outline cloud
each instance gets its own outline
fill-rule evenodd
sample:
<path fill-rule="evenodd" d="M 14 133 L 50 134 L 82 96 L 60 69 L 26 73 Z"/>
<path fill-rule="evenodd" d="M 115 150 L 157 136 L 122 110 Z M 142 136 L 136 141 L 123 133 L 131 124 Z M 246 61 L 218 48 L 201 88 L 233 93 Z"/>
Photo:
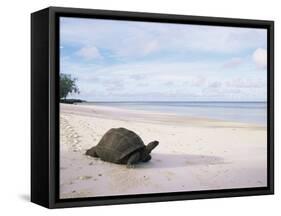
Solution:
<path fill-rule="evenodd" d="M 90 46 L 92 47 L 82 47 L 78 52 L 77 50 L 76 55 L 80 56 L 81 57 L 82 57 L 87 60 L 100 59 L 102 58 L 102 56 L 99 51 L 95 46 Z"/>
<path fill-rule="evenodd" d="M 227 86 L 235 88 L 247 88 L 251 89 L 258 88 L 262 88 L 266 89 L 266 81 L 264 79 L 248 78 L 237 78 L 230 80 L 226 81 Z"/>
<path fill-rule="evenodd" d="M 265 49 L 259 48 L 255 50 L 252 56 L 252 58 L 258 68 L 265 69 L 266 69 L 267 65 L 267 51 Z"/>
<path fill-rule="evenodd" d="M 218 88 L 222 86 L 222 83 L 218 81 L 212 81 L 214 82 L 210 82 L 208 86 L 210 88 Z"/>
<path fill-rule="evenodd" d="M 163 55 L 173 53 L 180 55 L 188 54 L 192 52 L 199 52 L 217 54 L 237 54 L 248 50 L 266 46 L 266 30 L 262 29 L 243 28 L 231 27 L 207 26 L 159 23 L 124 21 L 105 20 L 95 19 L 71 18 L 61 18 L 61 27 L 60 31 L 63 45 L 70 44 L 80 46 L 90 46 L 94 43 L 96 47 L 102 47 L 112 54 L 115 58 L 126 59 L 138 59 L 153 55 Z"/>
<path fill-rule="evenodd" d="M 266 67 L 266 30 L 262 29 L 190 25 L 159 23 L 123 21 L 77 18 L 61 18 L 60 36 L 61 40 L 60 45 L 64 47 L 62 51 L 60 72 L 69 73 L 78 79 L 78 84 L 81 94 L 77 97 L 88 100 L 216 100 L 253 100 L 266 98 L 266 74 L 260 73 L 259 69 Z"/>
<path fill-rule="evenodd" d="M 148 100 L 228 100 L 263 100 L 266 96 L 266 77 L 260 75 L 257 79 L 255 74 L 240 72 L 235 69 L 231 79 L 229 75 L 232 71 L 222 74 L 216 70 L 219 64 L 203 62 L 190 63 L 170 62 L 146 62 L 130 63 L 106 66 L 91 64 L 79 63 L 79 64 L 71 62 L 71 59 L 64 63 L 63 70 L 65 74 L 69 71 L 74 71 L 73 76 L 78 78 L 78 84 L 81 94 L 76 97 L 88 100 L 113 101 L 123 100 L 130 101 L 139 100 L 143 101 Z M 245 77 L 241 78 L 244 73 Z"/>
<path fill-rule="evenodd" d="M 149 54 L 154 52 L 158 50 L 160 48 L 157 40 L 151 40 L 153 41 L 149 41 L 143 49 L 143 53 L 145 54 Z"/>
<path fill-rule="evenodd" d="M 201 76 L 197 76 L 195 77 L 194 77 L 192 81 L 190 82 L 192 83 L 187 83 L 194 87 L 198 87 L 203 86 L 206 84 L 206 78 Z"/>
<path fill-rule="evenodd" d="M 243 62 L 242 58 L 236 57 L 234 57 L 224 63 L 223 66 L 223 68 L 236 68 L 242 64 L 243 64 Z"/>

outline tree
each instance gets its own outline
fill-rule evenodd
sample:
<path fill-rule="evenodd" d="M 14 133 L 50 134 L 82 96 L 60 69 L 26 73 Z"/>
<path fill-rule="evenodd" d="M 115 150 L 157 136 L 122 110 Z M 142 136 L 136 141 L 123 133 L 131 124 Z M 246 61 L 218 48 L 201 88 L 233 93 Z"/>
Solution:
<path fill-rule="evenodd" d="M 79 95 L 79 90 L 76 84 L 77 79 L 76 78 L 72 78 L 70 74 L 65 74 L 61 73 L 60 76 L 60 98 L 66 99 L 67 95 L 70 93 L 78 93 Z"/>

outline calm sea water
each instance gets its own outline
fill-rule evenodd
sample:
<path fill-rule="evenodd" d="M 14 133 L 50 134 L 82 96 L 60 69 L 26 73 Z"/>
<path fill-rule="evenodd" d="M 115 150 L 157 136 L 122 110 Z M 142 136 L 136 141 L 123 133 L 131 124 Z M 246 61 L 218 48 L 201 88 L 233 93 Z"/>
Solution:
<path fill-rule="evenodd" d="M 166 112 L 193 117 L 204 117 L 214 119 L 233 121 L 239 122 L 250 123 L 255 123 L 263 125 L 266 125 L 267 117 L 267 106 L 266 102 L 88 102 L 83 104 L 92 105 L 90 104 L 98 105 L 116 107 L 127 109 L 162 112 Z"/>

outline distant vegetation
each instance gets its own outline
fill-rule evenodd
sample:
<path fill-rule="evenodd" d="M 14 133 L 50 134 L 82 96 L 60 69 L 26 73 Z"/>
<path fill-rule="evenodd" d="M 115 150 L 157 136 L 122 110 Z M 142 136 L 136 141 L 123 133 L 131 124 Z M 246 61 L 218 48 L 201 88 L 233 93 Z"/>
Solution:
<path fill-rule="evenodd" d="M 64 73 L 60 74 L 60 96 L 61 102 L 70 103 L 78 102 L 82 102 L 82 100 L 76 99 L 66 99 L 67 96 L 71 93 L 76 93 L 80 94 L 79 89 L 76 84 L 77 80 L 76 78 L 72 78 L 70 74 L 62 74 Z"/>

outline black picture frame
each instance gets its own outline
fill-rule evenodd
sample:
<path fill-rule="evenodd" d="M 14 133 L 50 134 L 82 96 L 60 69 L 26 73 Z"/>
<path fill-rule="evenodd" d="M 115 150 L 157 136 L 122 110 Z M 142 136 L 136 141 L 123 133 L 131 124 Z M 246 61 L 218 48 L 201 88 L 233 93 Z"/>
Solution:
<path fill-rule="evenodd" d="M 45 9 L 32 13 L 31 18 L 31 201 L 48 208 L 54 208 L 88 206 L 117 204 L 179 200 L 184 200 L 242 196 L 274 194 L 274 21 L 239 19 L 163 14 L 132 12 L 101 10 L 54 7 L 50 7 Z M 58 195 L 59 187 L 59 101 L 58 93 L 59 89 L 59 24 L 58 20 L 60 16 L 69 17 L 78 17 L 153 22 L 191 24 L 217 26 L 226 26 L 256 28 L 263 28 L 267 29 L 267 45 L 268 49 L 267 70 L 267 114 L 268 118 L 267 123 L 267 177 L 268 186 L 256 188 L 232 189 L 186 192 L 180 192 L 152 194 L 129 195 L 87 198 L 59 199 Z"/>

